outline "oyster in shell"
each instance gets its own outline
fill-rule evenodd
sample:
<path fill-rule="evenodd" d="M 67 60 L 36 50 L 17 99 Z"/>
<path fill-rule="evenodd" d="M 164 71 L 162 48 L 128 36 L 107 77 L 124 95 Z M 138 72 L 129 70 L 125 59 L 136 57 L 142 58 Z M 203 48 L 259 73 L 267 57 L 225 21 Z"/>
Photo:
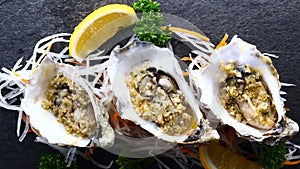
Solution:
<path fill-rule="evenodd" d="M 270 58 L 261 54 L 254 45 L 249 44 L 236 36 L 235 35 L 229 44 L 220 48 L 211 58 L 210 63 L 205 65 L 201 68 L 196 70 L 190 67 L 190 73 L 196 85 L 202 90 L 201 102 L 205 103 L 212 111 L 222 123 L 232 126 L 239 135 L 260 142 L 264 141 L 267 143 L 272 144 L 284 138 L 294 135 L 299 129 L 298 124 L 286 117 L 286 111 L 284 108 L 284 103 L 280 95 L 280 88 L 279 75 L 274 67 Z"/>
<path fill-rule="evenodd" d="M 203 142 L 215 138 L 219 138 L 219 134 L 208 125 L 208 121 L 204 119 L 203 115 L 200 110 L 197 102 L 192 92 L 184 78 L 183 73 L 179 65 L 177 60 L 169 49 L 157 47 L 150 43 L 142 42 L 135 40 L 122 48 L 117 47 L 112 51 L 110 59 L 111 63 L 108 68 L 108 73 L 111 79 L 113 92 L 117 99 L 117 108 L 122 118 L 130 120 L 134 122 L 158 138 L 166 141 L 179 143 L 196 142 Z"/>
<path fill-rule="evenodd" d="M 31 125 L 37 134 L 47 139 L 48 142 L 52 144 L 78 146 L 78 147 L 99 146 L 104 147 L 112 145 L 114 140 L 114 133 L 108 122 L 108 113 L 104 107 L 95 96 L 87 82 L 77 73 L 75 67 L 65 64 L 53 62 L 48 56 L 39 66 L 37 70 L 33 74 L 26 87 L 25 96 L 21 103 L 21 106 L 25 113 L 29 116 Z"/>

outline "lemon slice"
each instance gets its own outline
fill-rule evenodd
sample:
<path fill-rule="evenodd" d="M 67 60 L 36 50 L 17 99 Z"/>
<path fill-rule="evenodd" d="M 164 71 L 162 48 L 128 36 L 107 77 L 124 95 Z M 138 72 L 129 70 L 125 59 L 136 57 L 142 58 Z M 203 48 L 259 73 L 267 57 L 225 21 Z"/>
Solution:
<path fill-rule="evenodd" d="M 201 163 L 205 169 L 242 169 L 246 168 L 257 169 L 261 169 L 262 167 L 257 163 L 249 160 L 230 151 L 218 144 L 209 144 L 211 145 L 200 146 L 199 150 Z"/>
<path fill-rule="evenodd" d="M 129 6 L 122 4 L 112 4 L 101 7 L 90 14 L 78 24 L 71 36 L 69 46 L 69 51 L 70 55 L 80 62 L 81 62 L 86 58 L 88 54 L 95 50 L 105 42 L 116 34 L 120 28 L 129 26 L 133 24 L 137 19 L 136 13 L 135 13 L 134 9 Z"/>

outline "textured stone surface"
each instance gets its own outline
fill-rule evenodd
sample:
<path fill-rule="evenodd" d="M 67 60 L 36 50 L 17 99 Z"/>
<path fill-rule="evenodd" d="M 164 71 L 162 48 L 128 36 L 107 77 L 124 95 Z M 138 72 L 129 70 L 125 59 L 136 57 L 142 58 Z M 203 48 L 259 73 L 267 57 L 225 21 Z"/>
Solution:
<path fill-rule="evenodd" d="M 171 0 L 165 1 L 159 0 L 162 11 L 179 16 L 191 22 L 201 29 L 211 39 L 213 43 L 217 43 L 226 32 L 231 36 L 238 34 L 241 38 L 258 46 L 258 50 L 275 54 L 282 57 L 273 61 L 281 76 L 281 81 L 293 83 L 299 86 L 300 84 L 299 72 L 300 56 L 299 42 L 300 37 L 299 33 L 300 27 L 300 1 L 296 0 L 256 0 L 248 1 L 230 0 L 216 1 L 198 0 L 194 1 L 190 0 Z M 98 1 L 94 0 L 86 1 L 64 0 L 0 0 L 0 67 L 11 67 L 19 57 L 29 58 L 37 41 L 45 36 L 62 32 L 72 32 L 75 26 L 89 13 L 105 4 L 114 3 L 124 3 L 131 4 L 133 1 L 119 0 L 110 0 Z M 0 150 L 0 168 L 5 168 L 9 169 L 22 168 L 26 169 L 37 168 L 40 155 L 45 152 L 54 152 L 48 147 L 34 142 L 35 135 L 31 134 L 27 136 L 24 142 L 20 143 L 17 141 L 16 132 L 17 113 L 0 109 L 0 141 L 1 145 Z M 285 97 L 289 100 L 286 104 L 291 110 L 288 115 L 300 123 L 299 93 L 300 93 L 299 87 L 293 87 L 284 89 L 289 94 Z M 98 152 L 104 163 L 108 163 L 112 157 L 109 153 L 103 152 Z M 85 168 L 92 168 L 90 163 L 80 160 L 80 164 Z M 300 139 L 299 134 L 292 140 L 300 145 Z"/>

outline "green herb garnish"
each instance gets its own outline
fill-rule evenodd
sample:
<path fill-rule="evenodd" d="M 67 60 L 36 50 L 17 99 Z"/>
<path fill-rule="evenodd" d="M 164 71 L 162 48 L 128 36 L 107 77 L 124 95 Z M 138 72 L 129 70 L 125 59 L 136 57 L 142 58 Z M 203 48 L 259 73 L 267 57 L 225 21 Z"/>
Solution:
<path fill-rule="evenodd" d="M 157 46 L 161 47 L 165 47 L 167 43 L 171 40 L 172 32 L 170 31 L 168 26 L 164 29 L 162 29 L 164 23 L 163 18 L 164 20 L 164 16 L 160 13 L 159 3 L 155 2 L 151 0 L 139 0 L 138 2 L 134 2 L 133 5 L 134 9 L 142 12 L 142 15 L 139 21 L 137 21 L 134 28 L 134 32 L 140 40 L 145 41 L 151 42 Z"/>
<path fill-rule="evenodd" d="M 154 2 L 151 0 L 139 0 L 138 2 L 134 2 L 133 5 L 134 9 L 137 10 L 144 12 L 160 12 L 160 6 L 159 8 L 160 4 L 158 2 Z"/>
<path fill-rule="evenodd" d="M 123 157 L 124 156 L 119 156 L 116 162 L 119 166 L 120 168 L 118 169 L 143 169 L 149 167 L 154 161 L 154 159 L 150 157 L 146 158 L 139 158 L 139 159 Z"/>
<path fill-rule="evenodd" d="M 39 169 L 78 169 L 78 167 L 77 163 L 71 163 L 73 164 L 69 167 L 67 167 L 67 163 L 65 161 L 65 157 L 61 154 L 45 154 L 41 156 L 39 165 Z"/>
<path fill-rule="evenodd" d="M 283 167 L 286 160 L 285 153 L 286 155 L 286 150 L 285 143 L 281 143 L 279 144 L 274 146 L 270 146 L 265 144 L 261 144 L 260 147 L 260 152 L 259 163 L 267 169 L 277 169 Z"/>
<path fill-rule="evenodd" d="M 263 115 L 268 115 L 269 113 L 270 112 L 267 111 L 263 112 Z"/>

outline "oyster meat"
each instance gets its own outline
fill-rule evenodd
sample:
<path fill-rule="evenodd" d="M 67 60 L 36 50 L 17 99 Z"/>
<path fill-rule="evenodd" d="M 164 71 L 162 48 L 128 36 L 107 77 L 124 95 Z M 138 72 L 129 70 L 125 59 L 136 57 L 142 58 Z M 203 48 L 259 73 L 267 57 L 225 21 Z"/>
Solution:
<path fill-rule="evenodd" d="M 281 140 L 289 137 L 298 132 L 299 128 L 297 123 L 287 117 L 283 100 L 280 95 L 280 87 L 279 76 L 270 58 L 260 53 L 255 46 L 248 43 L 234 36 L 229 44 L 222 47 L 214 53 L 210 59 L 210 63 L 198 69 L 190 69 L 190 73 L 194 81 L 196 86 L 200 88 L 202 92 L 201 101 L 207 105 L 222 123 L 232 126 L 238 134 L 249 139 L 260 142 L 265 141 L 266 143 L 273 144 Z"/>
<path fill-rule="evenodd" d="M 114 133 L 108 122 L 108 114 L 105 108 L 95 96 L 92 91 L 90 85 L 76 72 L 76 68 L 70 65 L 60 63 L 56 63 L 47 57 L 39 66 L 37 70 L 33 74 L 29 82 L 26 87 L 25 96 L 21 103 L 21 106 L 25 113 L 29 116 L 31 125 L 37 134 L 47 139 L 50 144 L 68 145 L 81 147 L 94 146 L 99 146 L 104 147 L 112 145 L 114 140 Z"/>
<path fill-rule="evenodd" d="M 267 86 L 262 78 L 262 74 L 258 71 L 247 65 L 240 66 L 233 62 L 229 62 L 226 64 L 221 63 L 220 69 L 227 74 L 225 79 L 221 80 L 220 92 L 219 93 L 219 98 L 223 106 L 229 113 L 233 117 L 238 121 L 247 124 L 254 126 L 261 129 L 272 129 L 276 123 L 278 118 L 277 113 L 272 96 Z"/>
<path fill-rule="evenodd" d="M 160 139 L 171 142 L 183 143 L 190 142 L 202 142 L 219 137 L 216 131 L 209 127 L 207 120 L 205 119 L 193 94 L 183 76 L 183 73 L 179 65 L 177 60 L 169 49 L 157 47 L 150 43 L 136 41 L 132 41 L 126 46 L 122 48 L 118 47 L 112 51 L 110 61 L 112 62 L 108 68 L 108 72 L 111 79 L 113 92 L 117 99 L 117 107 L 121 117 L 133 121 L 149 132 Z M 198 136 L 195 136 L 196 132 Z"/>

